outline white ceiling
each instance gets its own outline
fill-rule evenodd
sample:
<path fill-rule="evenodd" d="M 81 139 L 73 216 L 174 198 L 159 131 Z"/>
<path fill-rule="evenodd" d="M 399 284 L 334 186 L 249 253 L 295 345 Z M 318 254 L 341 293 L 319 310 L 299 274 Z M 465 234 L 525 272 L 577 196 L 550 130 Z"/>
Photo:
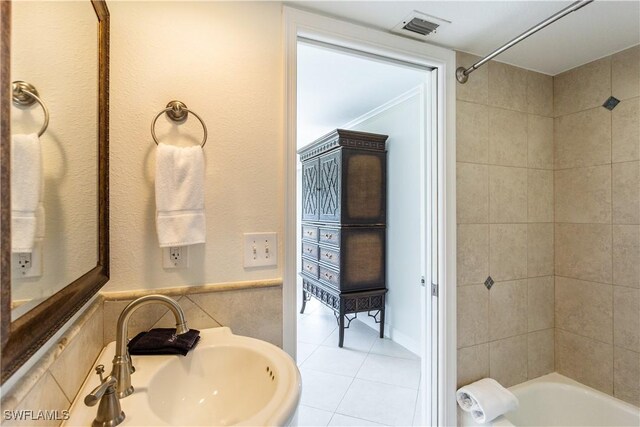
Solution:
<path fill-rule="evenodd" d="M 439 28 L 436 34 L 428 36 L 431 43 L 483 56 L 570 4 L 572 1 L 411 1 L 290 1 L 289 4 L 388 31 L 399 23 L 414 10 L 452 22 Z M 547 74 L 553 75 L 640 43 L 640 1 L 608 1 L 598 0 L 552 24 L 499 56 L 500 61 Z"/>
<path fill-rule="evenodd" d="M 424 71 L 393 64 L 321 47 L 300 43 L 298 49 L 297 79 L 298 89 L 297 127 L 298 147 L 302 147 L 338 127 L 342 126 L 423 83 L 426 76 Z"/>

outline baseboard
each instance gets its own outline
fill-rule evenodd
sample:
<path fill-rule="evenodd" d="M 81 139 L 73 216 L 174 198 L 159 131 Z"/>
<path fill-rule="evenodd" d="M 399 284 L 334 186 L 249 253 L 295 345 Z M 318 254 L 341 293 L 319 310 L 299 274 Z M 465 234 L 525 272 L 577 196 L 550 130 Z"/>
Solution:
<path fill-rule="evenodd" d="M 420 357 L 421 356 L 420 343 L 394 328 L 391 324 L 385 323 L 385 331 L 384 336 L 390 339 Z M 365 324 L 373 329 L 377 332 L 379 331 L 379 326 L 371 316 L 358 316 L 358 320 L 362 321 Z"/>

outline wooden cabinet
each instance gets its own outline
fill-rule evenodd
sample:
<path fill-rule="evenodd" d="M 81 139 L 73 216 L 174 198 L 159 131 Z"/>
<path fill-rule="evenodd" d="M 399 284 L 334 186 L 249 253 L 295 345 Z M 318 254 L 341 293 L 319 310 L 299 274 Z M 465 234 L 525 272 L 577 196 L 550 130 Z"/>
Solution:
<path fill-rule="evenodd" d="M 386 228 L 386 135 L 382 135 L 338 129 L 298 151 L 302 164 L 302 248 L 303 308 L 309 297 L 314 296 L 333 309 L 338 316 L 340 325 L 339 346 L 343 344 L 345 317 L 351 313 L 376 311 L 373 317 L 380 322 L 380 336 L 383 337 L 385 282 Z"/>

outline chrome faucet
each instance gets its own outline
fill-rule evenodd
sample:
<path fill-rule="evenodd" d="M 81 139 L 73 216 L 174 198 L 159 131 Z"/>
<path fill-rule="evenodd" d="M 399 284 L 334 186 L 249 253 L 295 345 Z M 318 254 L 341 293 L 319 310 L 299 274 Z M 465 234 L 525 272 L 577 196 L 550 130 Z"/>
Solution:
<path fill-rule="evenodd" d="M 116 348 L 113 363 L 113 367 L 110 376 L 115 377 L 116 383 L 117 397 L 123 398 L 133 393 L 134 389 L 131 383 L 131 374 L 135 372 L 127 347 L 128 323 L 131 316 L 137 309 L 145 305 L 157 303 L 167 306 L 174 315 L 176 322 L 176 335 L 181 335 L 189 331 L 184 315 L 183 311 L 176 301 L 168 297 L 161 295 L 148 295 L 137 299 L 128 304 L 119 316 L 117 324 Z"/>
<path fill-rule="evenodd" d="M 113 427 L 118 425 L 125 419 L 125 415 L 121 408 L 119 399 L 116 393 L 116 387 L 117 381 L 111 374 L 107 378 L 103 378 L 104 369 L 104 365 L 98 365 L 95 369 L 100 378 L 100 385 L 85 397 L 84 401 L 87 406 L 93 406 L 100 402 L 98 409 L 97 415 L 92 423 L 92 427 Z"/>

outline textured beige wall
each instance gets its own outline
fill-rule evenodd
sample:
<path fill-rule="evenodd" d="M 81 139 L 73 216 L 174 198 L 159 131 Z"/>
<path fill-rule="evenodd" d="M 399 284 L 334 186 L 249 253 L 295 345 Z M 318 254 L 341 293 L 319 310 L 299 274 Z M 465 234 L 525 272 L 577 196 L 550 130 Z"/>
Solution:
<path fill-rule="evenodd" d="M 111 291 L 195 285 L 235 281 L 281 278 L 281 267 L 244 270 L 242 233 L 260 231 L 277 231 L 282 239 L 283 221 L 283 129 L 281 7 L 279 2 L 152 2 L 111 2 L 111 134 L 110 159 L 111 279 L 105 289 Z M 155 225 L 154 173 L 156 148 L 149 131 L 150 121 L 172 99 L 182 100 L 204 119 L 209 129 L 209 139 L 204 149 L 206 161 L 206 196 L 207 243 L 189 248 L 189 270 L 163 270 Z M 157 134 L 165 142 L 201 140 L 202 130 L 197 121 L 191 119 L 178 127 L 162 117 L 158 121 Z"/>
<path fill-rule="evenodd" d="M 493 61 L 476 71 L 465 85 L 457 84 L 457 135 L 458 309 L 458 385 L 464 384 L 489 376 L 508 386 L 554 371 L 553 186 L 553 84 L 552 77 Z M 458 53 L 458 65 L 468 66 L 477 59 L 470 55 Z M 496 282 L 489 291 L 483 283 L 490 275 Z"/>
<path fill-rule="evenodd" d="M 555 178 L 555 283 L 556 369 L 561 373 L 600 390 L 640 406 L 640 45 L 632 48 L 563 73 L 554 77 Z M 612 112 L 601 106 L 610 95 L 622 101 Z"/>

